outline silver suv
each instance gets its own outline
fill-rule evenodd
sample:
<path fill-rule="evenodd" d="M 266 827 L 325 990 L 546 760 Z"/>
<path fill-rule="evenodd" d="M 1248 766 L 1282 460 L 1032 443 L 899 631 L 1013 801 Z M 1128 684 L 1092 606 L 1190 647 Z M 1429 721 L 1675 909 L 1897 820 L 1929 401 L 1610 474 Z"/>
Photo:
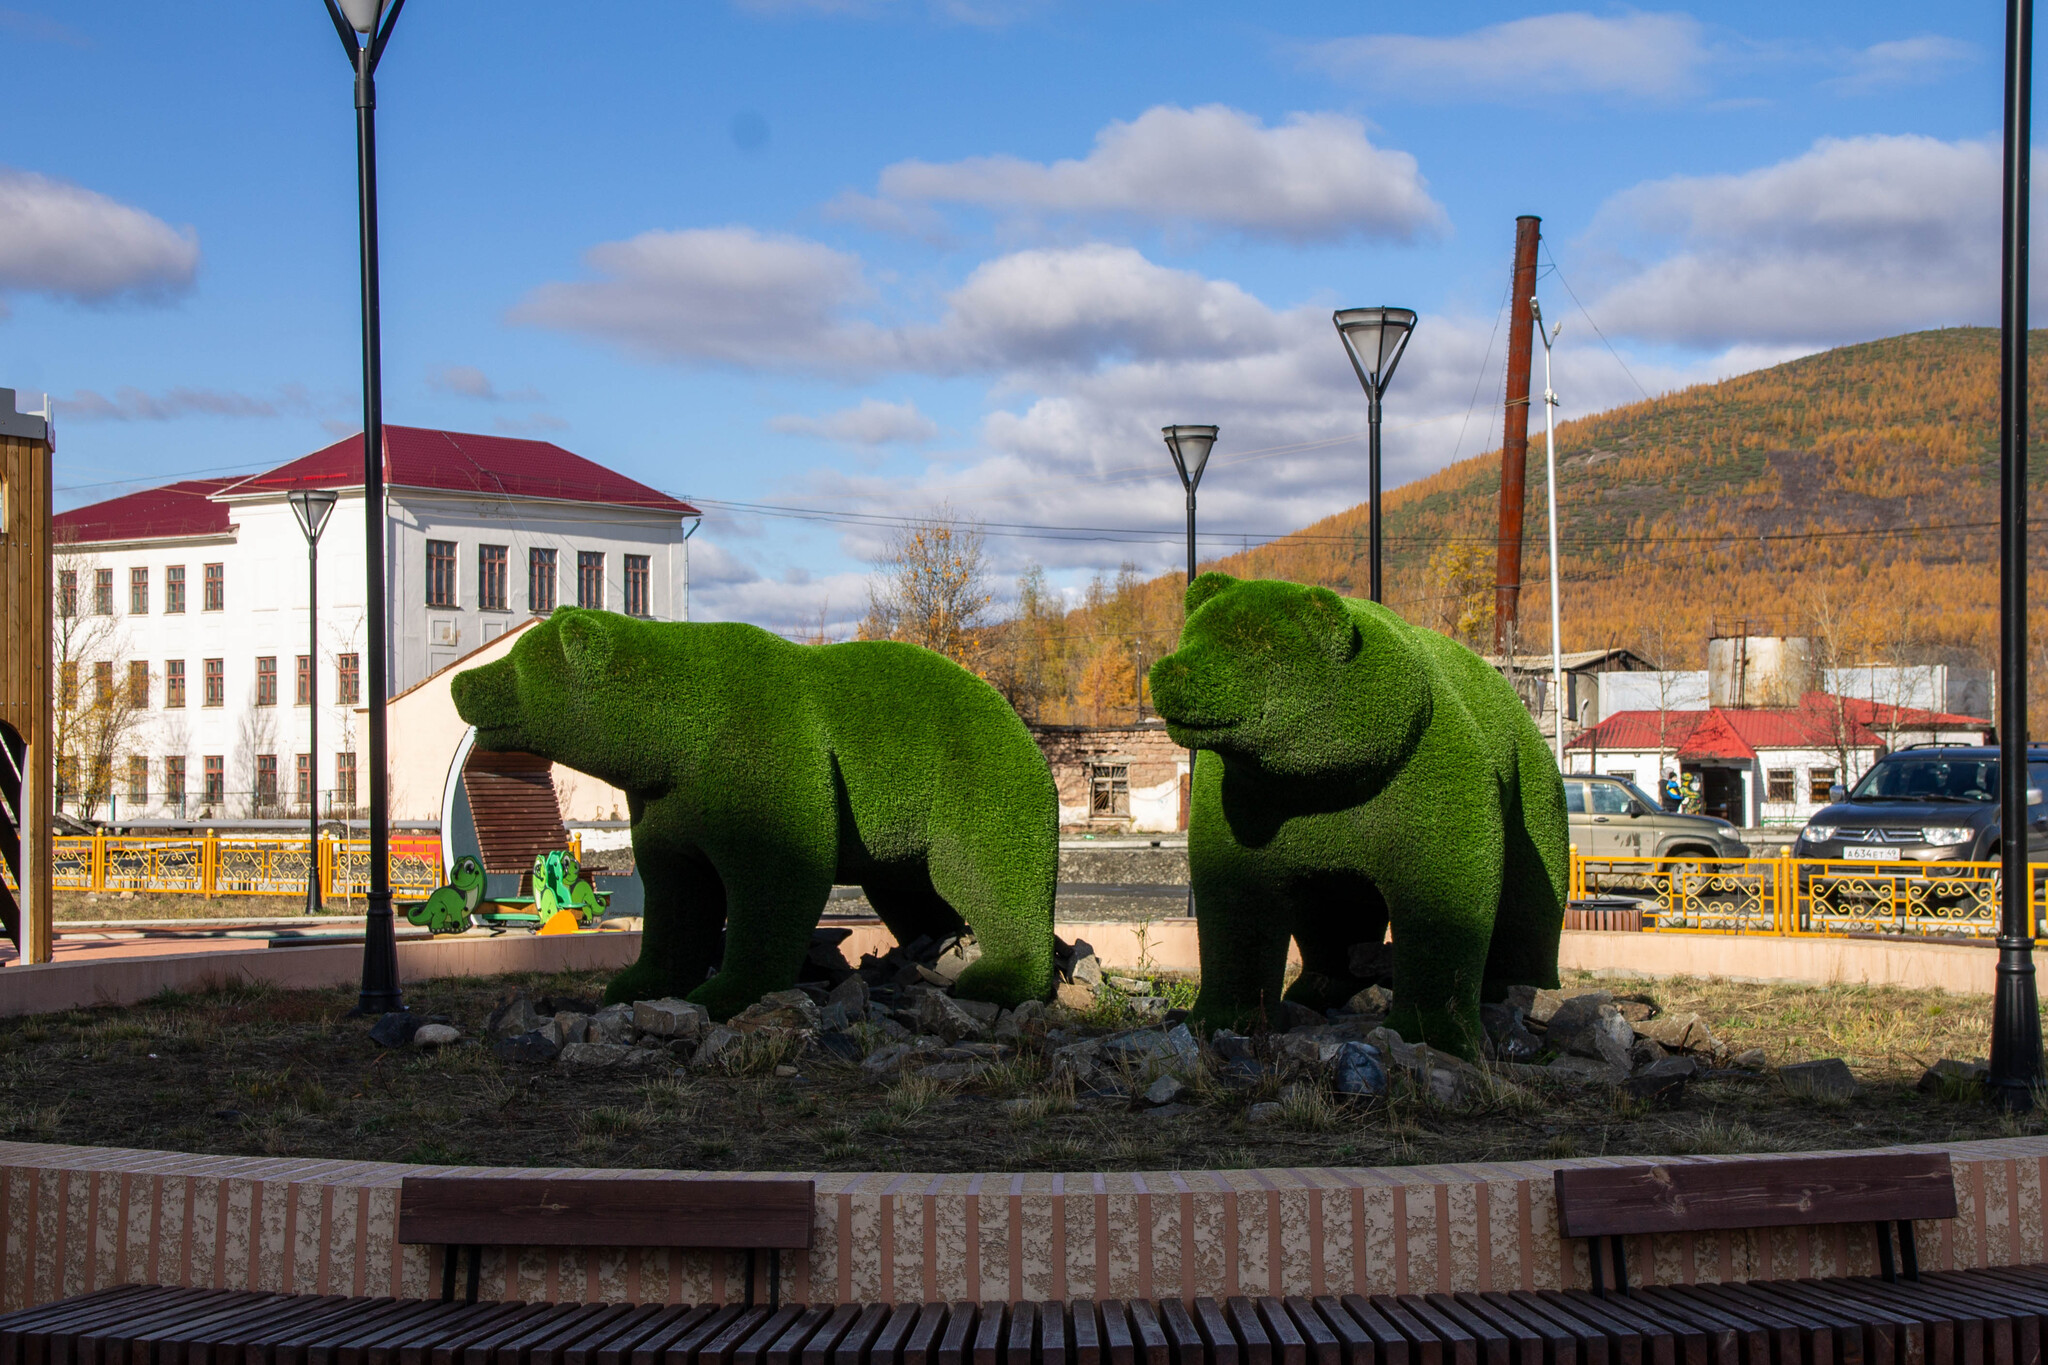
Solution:
<path fill-rule="evenodd" d="M 1632 783 L 1620 778 L 1570 773 L 1564 777 L 1571 841 L 1583 857 L 1644 857 L 1747 858 L 1751 853 L 1732 824 L 1720 818 L 1666 812 Z"/>

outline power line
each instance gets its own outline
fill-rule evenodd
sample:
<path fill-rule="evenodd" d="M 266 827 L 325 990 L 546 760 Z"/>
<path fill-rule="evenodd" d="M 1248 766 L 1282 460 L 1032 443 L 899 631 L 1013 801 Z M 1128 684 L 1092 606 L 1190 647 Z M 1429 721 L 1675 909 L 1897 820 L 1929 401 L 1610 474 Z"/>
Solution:
<path fill-rule="evenodd" d="M 1613 345 L 1601 330 L 1569 284 L 1554 256 L 1549 250 L 1547 241 L 1542 241 L 1544 252 L 1550 259 L 1552 269 L 1582 315 L 1625 374 L 1636 387 L 1646 401 L 1652 401 L 1652 396 L 1634 375 Z"/>

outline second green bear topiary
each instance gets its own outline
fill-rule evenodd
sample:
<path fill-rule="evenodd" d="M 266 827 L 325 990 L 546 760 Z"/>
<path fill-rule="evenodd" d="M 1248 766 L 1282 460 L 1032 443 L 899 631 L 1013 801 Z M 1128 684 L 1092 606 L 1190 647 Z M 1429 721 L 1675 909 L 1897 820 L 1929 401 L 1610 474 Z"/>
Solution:
<path fill-rule="evenodd" d="M 1439 634 L 1409 625 L 1381 606 L 1294 583 L 1208 573 L 1191 584 L 1180 646 L 1151 669 L 1152 696 L 1174 739 L 1197 750 L 1188 837 L 1203 979 L 1193 1015 L 1203 1024 L 1239 1026 L 1277 1018 L 1290 937 L 1299 946 L 1304 970 L 1285 996 L 1320 1012 L 1369 984 L 1350 975 L 1350 946 L 1380 943 L 1391 919 L 1395 964 L 1393 1027 L 1406 1037 L 1476 1058 L 1481 1036 L 1477 1005 L 1517 983 L 1554 987 L 1567 877 L 1568 830 L 1561 777 L 1547 745 L 1510 685 L 1477 655 Z"/>
<path fill-rule="evenodd" d="M 524 635 L 504 658 L 454 678 L 453 699 L 484 749 L 531 752 L 600 778 L 628 793 L 635 858 L 646 896 L 642 956 L 607 988 L 613 1002 L 684 994 L 722 1020 L 769 992 L 793 985 L 834 882 L 862 885 L 874 909 L 901 942 L 973 928 L 983 954 L 956 982 L 957 994 L 1009 1005 L 1050 995 L 1054 982 L 1052 918 L 1057 862 L 1057 796 L 1045 759 L 1020 720 L 994 689 L 944 657 L 915 645 L 881 641 L 803 647 L 746 624 L 657 624 L 597 611 L 564 608 Z"/>

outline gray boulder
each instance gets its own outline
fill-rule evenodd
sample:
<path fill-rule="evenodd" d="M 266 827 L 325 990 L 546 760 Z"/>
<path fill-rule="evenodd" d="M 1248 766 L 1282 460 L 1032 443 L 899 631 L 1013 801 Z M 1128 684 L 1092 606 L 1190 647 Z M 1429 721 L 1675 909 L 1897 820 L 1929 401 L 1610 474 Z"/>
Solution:
<path fill-rule="evenodd" d="M 462 1036 L 459 1030 L 448 1024 L 428 1023 L 421 1026 L 412 1033 L 411 1046 L 420 1049 L 434 1049 L 451 1045 L 460 1041 Z"/>
<path fill-rule="evenodd" d="M 1925 1070 L 1915 1086 L 1920 1093 L 1955 1098 L 1975 1097 L 1988 1080 L 1989 1064 L 1982 1060 L 1966 1062 L 1955 1059 L 1941 1059 Z"/>
<path fill-rule="evenodd" d="M 921 996 L 917 1004 L 916 1023 L 920 1032 L 932 1034 L 951 1042 L 965 1038 L 978 1040 L 987 1036 L 993 1017 L 986 1022 L 966 1007 L 968 1003 L 936 991 L 928 991 Z"/>
<path fill-rule="evenodd" d="M 522 1034 L 494 1040 L 492 1046 L 493 1054 L 502 1060 L 531 1063 L 553 1061 L 562 1050 L 548 1029 L 537 1028 Z"/>
<path fill-rule="evenodd" d="M 1626 1068 L 1614 1066 L 1602 1060 L 1569 1054 L 1556 1057 L 1544 1070 L 1550 1077 L 1585 1083 L 1617 1085 L 1629 1077 Z"/>
<path fill-rule="evenodd" d="M 522 990 L 515 993 L 507 1000 L 494 1009 L 488 1018 L 484 1031 L 487 1036 L 496 1039 L 510 1038 L 532 1032 L 541 1026 L 542 1018 L 528 992 Z"/>
<path fill-rule="evenodd" d="M 604 1007 L 593 1016 L 591 1022 L 602 1041 L 630 1044 L 633 1038 L 635 1009 L 632 1005 L 622 1003 Z"/>
<path fill-rule="evenodd" d="M 1198 1060 L 1200 1045 L 1183 1023 L 1167 1029 L 1137 1029 L 1111 1035 L 1101 1040 L 1101 1053 L 1104 1058 L 1134 1065 L 1149 1063 L 1171 1066 L 1187 1066 Z"/>
<path fill-rule="evenodd" d="M 1848 1099 L 1860 1094 L 1860 1086 L 1844 1061 L 1836 1057 L 1791 1064 L 1778 1068 L 1777 1076 L 1792 1095 L 1820 1099 Z"/>
<path fill-rule="evenodd" d="M 932 964 L 932 969 L 948 983 L 956 982 L 969 966 L 980 959 L 982 951 L 978 944 L 971 936 L 961 936 Z"/>
<path fill-rule="evenodd" d="M 849 1019 L 858 1019 L 866 1016 L 869 1010 L 870 996 L 866 980 L 854 973 L 829 992 L 826 998 L 826 1006 L 840 1005 Z"/>
<path fill-rule="evenodd" d="M 1229 1061 L 1255 1060 L 1254 1044 L 1250 1038 L 1228 1029 L 1217 1029 L 1212 1033 L 1210 1044 L 1219 1057 Z"/>
<path fill-rule="evenodd" d="M 1295 1001 L 1282 1000 L 1276 1027 L 1283 1031 L 1321 1026 L 1327 1022 L 1325 1016 Z"/>
<path fill-rule="evenodd" d="M 676 997 L 636 1002 L 633 1006 L 633 1025 L 639 1032 L 673 1040 L 699 1041 L 709 1022 L 708 1012 L 701 1006 Z"/>
<path fill-rule="evenodd" d="M 1569 1000 L 1590 1000 L 1596 1004 L 1611 1004 L 1613 999 L 1611 992 L 1604 990 L 1586 990 L 1563 988 L 1554 990 L 1544 989 L 1535 991 L 1526 1010 L 1528 1019 L 1547 1025 L 1561 1007 Z"/>
<path fill-rule="evenodd" d="M 372 1042 L 383 1047 L 392 1048 L 408 1046 L 414 1034 L 424 1021 L 408 1012 L 398 1011 L 383 1014 L 369 1030 L 369 1037 Z"/>
<path fill-rule="evenodd" d="M 691 1055 L 690 1065 L 694 1068 L 705 1069 L 716 1065 L 725 1054 L 741 1046 L 743 1035 L 736 1029 L 723 1025 L 713 1025 L 706 1029 L 700 1042 Z"/>
<path fill-rule="evenodd" d="M 583 1070 L 603 1070 L 618 1067 L 634 1049 L 621 1044 L 600 1042 L 570 1044 L 562 1048 L 557 1063 L 564 1068 Z"/>
<path fill-rule="evenodd" d="M 1630 1050 L 1635 1040 L 1634 1029 L 1602 992 L 1592 996 L 1578 996 L 1562 1002 L 1549 1020 L 1547 1042 L 1556 1051 L 1602 1061 L 1626 1074 L 1631 1068 Z"/>
<path fill-rule="evenodd" d="M 1176 1077 L 1170 1074 L 1163 1074 L 1152 1082 L 1143 1092 L 1142 1099 L 1149 1105 L 1155 1106 L 1176 1105 L 1188 1092 L 1188 1087 Z"/>
<path fill-rule="evenodd" d="M 1336 1093 L 1346 1095 L 1385 1095 L 1388 1089 L 1388 1078 L 1378 1050 L 1370 1044 L 1357 1041 L 1348 1041 L 1340 1044 L 1330 1068 L 1331 1087 Z"/>
<path fill-rule="evenodd" d="M 816 1030 L 820 1020 L 820 1008 L 806 991 L 792 989 L 767 993 L 757 1002 L 728 1020 L 728 1027 L 743 1033 L 767 1029 L 794 1030 Z"/>
<path fill-rule="evenodd" d="M 1098 988 L 1103 984 L 1104 975 L 1100 960 L 1091 952 L 1076 957 L 1069 974 L 1071 983 L 1094 989 Z"/>
<path fill-rule="evenodd" d="M 596 1033 L 590 1015 L 579 1012 L 563 1011 L 555 1014 L 550 1022 L 552 1034 L 558 1046 L 566 1047 L 572 1044 L 603 1041 Z"/>
<path fill-rule="evenodd" d="M 1283 1116 L 1283 1107 L 1279 1102 L 1268 1101 L 1251 1105 L 1246 1112 L 1246 1118 L 1249 1123 L 1263 1125 L 1279 1122 Z"/>
<path fill-rule="evenodd" d="M 1699 1014 L 1689 1012 L 1663 1015 L 1633 1024 L 1637 1036 L 1648 1039 L 1669 1050 L 1711 1052 L 1719 1047 L 1705 1021 Z"/>

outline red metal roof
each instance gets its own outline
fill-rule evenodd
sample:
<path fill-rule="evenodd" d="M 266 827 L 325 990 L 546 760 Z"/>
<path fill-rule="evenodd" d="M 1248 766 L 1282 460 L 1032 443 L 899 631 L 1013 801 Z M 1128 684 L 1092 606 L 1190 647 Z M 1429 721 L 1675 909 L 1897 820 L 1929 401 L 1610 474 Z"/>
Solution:
<path fill-rule="evenodd" d="M 1882 704 L 1815 692 L 1805 694 L 1797 708 L 1711 708 L 1704 710 L 1636 710 L 1617 712 L 1571 741 L 1567 748 L 1631 751 L 1668 750 L 1681 759 L 1754 759 L 1762 749 L 1876 748 L 1888 744 L 1886 732 L 1983 729 L 1990 724 L 1985 719 Z"/>
<path fill-rule="evenodd" d="M 662 510 L 680 516 L 698 516 L 696 508 L 548 442 L 389 425 L 384 428 L 385 478 L 389 486 L 555 499 Z M 349 437 L 275 469 L 240 481 L 229 491 L 232 496 L 285 491 L 301 487 L 346 488 L 362 486 L 361 435 Z"/>
<path fill-rule="evenodd" d="M 231 529 L 229 509 L 211 496 L 236 482 L 233 478 L 184 481 L 134 493 L 57 514 L 53 519 L 54 538 L 60 543 L 87 543 L 226 534 Z"/>

